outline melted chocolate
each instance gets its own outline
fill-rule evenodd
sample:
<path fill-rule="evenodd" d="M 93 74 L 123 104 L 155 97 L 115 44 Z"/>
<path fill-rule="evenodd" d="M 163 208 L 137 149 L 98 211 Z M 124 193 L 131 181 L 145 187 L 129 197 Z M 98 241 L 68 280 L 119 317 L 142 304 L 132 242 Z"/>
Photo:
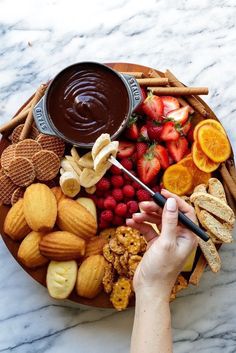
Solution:
<path fill-rule="evenodd" d="M 110 69 L 100 65 L 91 63 L 84 63 L 71 66 L 61 73 L 54 82 L 52 89 L 49 89 L 47 103 L 47 109 L 50 119 L 57 130 L 68 139 L 83 144 L 93 143 L 102 133 L 106 132 L 111 135 L 115 134 L 127 117 L 129 110 L 129 97 L 123 81 Z"/>

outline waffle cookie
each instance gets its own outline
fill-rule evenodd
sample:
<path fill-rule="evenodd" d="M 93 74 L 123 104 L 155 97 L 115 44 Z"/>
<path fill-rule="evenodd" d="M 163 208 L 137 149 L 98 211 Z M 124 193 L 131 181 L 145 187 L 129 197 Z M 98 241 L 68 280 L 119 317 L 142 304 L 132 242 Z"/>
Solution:
<path fill-rule="evenodd" d="M 13 145 L 15 144 L 9 146 L 2 152 L 1 159 L 1 165 L 4 171 L 8 171 L 10 163 L 14 158 L 15 157 L 15 153 L 16 145 Z"/>
<path fill-rule="evenodd" d="M 35 172 L 33 163 L 28 159 L 24 157 L 17 157 L 10 163 L 9 170 L 9 176 L 13 183 L 17 185 L 22 187 L 30 185 L 34 180 L 35 178 Z"/>
<path fill-rule="evenodd" d="M 1 176 L 0 177 L 0 202 L 1 202 L 8 205 L 9 204 L 11 203 L 11 198 L 13 193 L 17 187 L 11 180 L 8 176 L 4 175 L 3 175 Z"/>
<path fill-rule="evenodd" d="M 11 205 L 13 205 L 21 198 L 23 198 L 25 190 L 24 188 L 20 187 L 18 187 L 13 193 L 11 199 Z"/>
<path fill-rule="evenodd" d="M 41 145 L 44 150 L 52 151 L 53 152 L 60 158 L 64 155 L 65 148 L 65 144 L 63 140 L 57 137 L 41 134 L 40 133 L 36 140 Z"/>
<path fill-rule="evenodd" d="M 41 181 L 47 181 L 52 179 L 56 176 L 59 171 L 60 165 L 60 160 L 59 158 L 54 152 L 46 150 L 42 150 L 34 155 L 32 159 L 33 165 L 35 169 L 37 179 Z"/>
<path fill-rule="evenodd" d="M 12 143 L 18 143 L 20 140 L 20 135 L 23 129 L 24 125 L 25 124 L 20 124 L 14 129 L 10 137 L 8 138 L 10 139 Z M 37 128 L 33 126 L 32 127 L 29 136 L 29 138 L 35 140 L 39 134 L 39 132 Z"/>
<path fill-rule="evenodd" d="M 36 153 L 43 149 L 42 148 L 40 144 L 34 140 L 30 139 L 25 139 L 17 144 L 15 150 L 15 157 L 24 157 L 31 160 L 35 153 Z"/>

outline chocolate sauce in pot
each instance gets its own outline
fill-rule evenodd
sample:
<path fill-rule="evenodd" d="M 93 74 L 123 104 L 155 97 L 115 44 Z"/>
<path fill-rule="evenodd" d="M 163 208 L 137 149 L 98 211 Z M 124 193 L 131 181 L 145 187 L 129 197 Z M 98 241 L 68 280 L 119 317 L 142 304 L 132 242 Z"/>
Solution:
<path fill-rule="evenodd" d="M 47 103 L 47 111 L 52 122 L 58 131 L 68 139 L 83 143 L 93 143 L 102 133 L 107 132 L 112 136 L 117 131 L 128 115 L 129 109 L 129 96 L 123 81 L 112 71 L 105 67 L 91 63 L 85 63 L 72 66 L 63 72 L 56 79 L 52 90 L 49 89 Z"/>

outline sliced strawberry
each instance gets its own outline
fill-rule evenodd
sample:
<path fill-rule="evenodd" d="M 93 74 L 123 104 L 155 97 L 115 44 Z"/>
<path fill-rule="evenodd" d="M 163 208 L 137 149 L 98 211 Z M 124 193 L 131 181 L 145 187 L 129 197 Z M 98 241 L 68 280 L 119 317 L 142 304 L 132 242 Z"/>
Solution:
<path fill-rule="evenodd" d="M 169 167 L 169 157 L 167 149 L 161 145 L 154 145 L 149 148 L 152 149 L 154 154 L 158 159 L 162 168 L 165 169 Z"/>
<path fill-rule="evenodd" d="M 166 116 L 171 111 L 178 109 L 180 106 L 178 99 L 172 96 L 162 96 L 161 99 L 163 103 L 164 107 L 163 115 Z"/>
<path fill-rule="evenodd" d="M 125 135 L 129 139 L 137 141 L 135 140 L 137 140 L 139 136 L 139 132 L 138 127 L 136 121 L 137 123 L 137 116 L 134 115 L 133 114 L 129 120 Z"/>
<path fill-rule="evenodd" d="M 135 112 L 143 114 L 144 113 L 143 108 L 143 104 L 145 100 L 147 97 L 147 93 L 146 89 L 142 87 L 141 90 L 142 102 L 137 108 L 135 111 Z"/>
<path fill-rule="evenodd" d="M 136 149 L 137 159 L 141 158 L 146 152 L 148 148 L 148 145 L 144 142 L 138 142 L 136 145 Z"/>
<path fill-rule="evenodd" d="M 140 179 L 146 184 L 148 184 L 154 180 L 158 173 L 160 169 L 160 163 L 157 157 L 154 156 L 153 153 L 147 153 L 144 155 L 138 160 L 137 165 L 137 171 Z"/>
<path fill-rule="evenodd" d="M 171 119 L 172 120 L 177 123 L 181 124 L 182 125 L 188 120 L 189 114 L 189 106 L 187 106 L 171 111 L 167 114 L 167 118 Z"/>
<path fill-rule="evenodd" d="M 158 96 L 156 96 L 151 93 L 149 93 L 147 97 L 143 103 L 143 107 L 142 108 L 143 112 L 150 118 L 154 120 L 161 121 L 163 120 L 163 116 L 162 118 L 163 112 L 163 103 L 160 97 Z"/>
<path fill-rule="evenodd" d="M 147 130 L 148 136 L 151 141 L 160 141 L 160 136 L 163 129 L 163 127 L 161 123 L 155 120 L 151 120 L 153 121 L 148 121 L 147 126 Z"/>
<path fill-rule="evenodd" d="M 175 162 L 179 162 L 184 156 L 186 153 L 188 149 L 188 142 L 185 137 L 181 137 L 176 141 L 170 141 L 166 143 L 167 147 L 168 150 L 171 156 L 174 160 Z"/>
<path fill-rule="evenodd" d="M 119 144 L 118 152 L 117 154 L 118 158 L 126 158 L 132 156 L 132 155 L 135 151 L 135 149 L 136 147 L 134 143 L 126 141 L 120 141 Z"/>
<path fill-rule="evenodd" d="M 168 122 L 167 122 L 163 125 L 163 129 L 160 135 L 160 139 L 164 141 L 174 141 L 178 140 L 178 139 L 180 135 L 178 131 L 176 130 L 174 122 L 170 121 Z"/>
<path fill-rule="evenodd" d="M 145 125 L 143 125 L 140 130 L 138 141 L 148 141 L 149 139 L 147 130 L 147 126 Z"/>

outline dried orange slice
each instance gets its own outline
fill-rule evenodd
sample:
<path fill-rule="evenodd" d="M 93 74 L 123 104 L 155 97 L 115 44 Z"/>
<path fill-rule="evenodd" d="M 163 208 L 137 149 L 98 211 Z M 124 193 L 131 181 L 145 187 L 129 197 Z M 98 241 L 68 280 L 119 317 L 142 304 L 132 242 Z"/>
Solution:
<path fill-rule="evenodd" d="M 217 121 L 213 119 L 205 119 L 197 124 L 194 129 L 193 136 L 194 140 L 197 140 L 198 136 L 198 132 L 200 127 L 207 124 L 213 127 L 221 132 L 225 135 L 226 135 L 226 133 L 222 125 Z"/>
<path fill-rule="evenodd" d="M 188 170 L 192 176 L 193 180 L 193 188 L 198 185 L 201 184 L 207 184 L 208 181 L 211 177 L 211 173 L 209 172 L 205 172 L 199 169 L 196 165 L 193 160 L 192 155 L 188 155 L 188 156 L 181 160 L 178 164 L 179 164 L 187 168 L 188 168 Z"/>
<path fill-rule="evenodd" d="M 228 159 L 231 153 L 231 149 L 227 136 L 213 127 L 207 124 L 199 128 L 198 135 L 198 141 L 202 150 L 212 161 L 217 162 L 222 162 Z"/>
<path fill-rule="evenodd" d="M 195 141 L 192 146 L 192 157 L 195 164 L 199 169 L 207 173 L 213 172 L 215 170 L 219 167 L 220 163 L 213 162 L 210 158 L 207 157 L 207 156 L 202 150 L 199 143 L 196 141 Z"/>
<path fill-rule="evenodd" d="M 176 164 L 167 168 L 163 176 L 163 183 L 165 188 L 171 192 L 172 192 L 178 195 L 184 195 L 189 192 L 192 188 L 192 178 L 191 174 L 186 167 L 183 166 L 178 164 Z"/>

